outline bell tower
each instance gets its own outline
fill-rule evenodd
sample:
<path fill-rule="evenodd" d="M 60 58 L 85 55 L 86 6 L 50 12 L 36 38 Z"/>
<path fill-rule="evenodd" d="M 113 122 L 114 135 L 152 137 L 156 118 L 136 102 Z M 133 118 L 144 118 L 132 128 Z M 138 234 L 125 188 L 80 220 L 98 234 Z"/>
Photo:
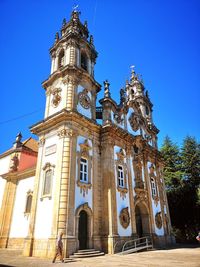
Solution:
<path fill-rule="evenodd" d="M 96 98 L 101 86 L 94 80 L 94 66 L 96 61 L 97 55 L 93 42 L 93 38 L 89 33 L 86 22 L 82 24 L 79 18 L 80 13 L 76 10 L 74 10 L 69 21 L 63 20 L 62 27 L 60 33 L 56 33 L 55 41 L 53 46 L 50 50 L 51 60 L 51 74 L 42 84 L 46 92 L 46 97 L 45 118 L 31 127 L 31 131 L 39 137 L 39 144 L 38 157 L 35 181 L 35 186 L 29 232 L 25 244 L 24 255 L 36 255 L 41 240 L 46 239 L 45 244 L 49 243 L 50 248 L 47 254 L 51 257 L 54 250 L 56 237 L 61 231 L 64 235 L 63 237 L 66 256 L 79 248 L 78 220 L 79 216 L 75 216 L 75 212 L 80 212 L 80 207 L 84 203 L 83 208 L 86 209 L 88 202 L 88 222 L 91 226 L 88 234 L 87 246 L 93 246 L 92 234 L 89 234 L 93 229 L 96 236 L 99 236 L 99 227 L 100 207 L 91 216 L 90 210 L 92 206 L 92 195 L 94 190 L 98 196 L 98 183 L 92 186 L 91 183 L 94 174 L 96 180 L 100 179 L 99 173 L 100 173 L 99 167 L 94 160 L 97 156 L 97 163 L 99 155 L 96 151 L 99 144 L 99 135 L 100 127 L 96 123 Z M 87 179 L 82 182 L 78 171 L 85 163 L 84 172 Z M 93 228 L 91 218 L 98 222 Z M 100 205 L 96 196 L 95 205 Z"/>
<path fill-rule="evenodd" d="M 63 21 L 61 31 L 56 33 L 54 45 L 50 50 L 51 60 L 51 73 L 48 79 L 43 82 L 43 86 L 46 91 L 46 98 L 45 119 L 64 109 L 68 111 L 75 111 L 85 116 L 90 119 L 95 120 L 96 118 L 96 96 L 100 89 L 100 85 L 94 80 L 94 66 L 96 62 L 97 54 L 93 42 L 93 36 L 89 34 L 86 20 L 83 25 L 79 18 L 80 12 L 74 10 L 68 23 L 65 18 Z"/>

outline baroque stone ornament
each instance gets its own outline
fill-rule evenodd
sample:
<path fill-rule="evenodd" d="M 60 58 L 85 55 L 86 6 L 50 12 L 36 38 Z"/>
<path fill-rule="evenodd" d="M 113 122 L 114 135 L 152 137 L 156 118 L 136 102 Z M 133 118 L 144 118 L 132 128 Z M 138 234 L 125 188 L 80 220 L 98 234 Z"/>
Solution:
<path fill-rule="evenodd" d="M 57 107 L 59 104 L 61 100 L 61 94 L 60 96 L 61 89 L 59 88 L 57 88 L 53 90 L 52 94 L 53 96 L 52 101 L 52 105 L 55 107 Z"/>
<path fill-rule="evenodd" d="M 83 91 L 78 94 L 78 98 L 81 105 L 84 109 L 89 109 L 91 106 L 91 102 L 90 98 L 87 93 L 88 92 L 87 89 L 84 89 Z"/>
<path fill-rule="evenodd" d="M 16 153 L 12 158 L 11 160 L 10 171 L 12 171 L 13 172 L 18 170 L 19 161 L 18 156 Z"/>
<path fill-rule="evenodd" d="M 125 229 L 129 226 L 130 222 L 130 217 L 128 209 L 128 207 L 124 208 L 121 210 L 119 217 L 120 221 L 120 222 L 123 228 L 125 228 Z"/>
<path fill-rule="evenodd" d="M 123 120 L 122 116 L 119 112 L 115 112 L 114 114 L 114 118 L 115 120 L 118 124 L 123 122 Z"/>
<path fill-rule="evenodd" d="M 80 193 L 84 195 L 83 196 L 84 198 L 87 193 L 88 195 L 88 189 L 91 189 L 92 185 L 91 183 L 86 183 L 79 181 L 77 181 L 77 186 L 80 187 Z"/>
<path fill-rule="evenodd" d="M 58 133 L 59 138 L 70 137 L 74 136 L 73 135 L 73 130 L 69 129 L 64 129 L 66 128 L 63 129 L 59 131 L 58 131 L 57 135 Z"/>
<path fill-rule="evenodd" d="M 155 216 L 155 222 L 158 229 L 161 229 L 162 227 L 162 221 L 161 212 L 157 212 Z"/>
<path fill-rule="evenodd" d="M 139 128 L 139 120 L 138 116 L 134 113 L 132 113 L 129 118 L 130 119 L 128 119 L 130 124 L 133 131 L 137 131 Z"/>
<path fill-rule="evenodd" d="M 134 189 L 136 194 L 135 197 L 135 201 L 137 201 L 138 200 L 147 202 L 148 199 L 147 194 L 147 190 L 138 188 L 136 188 Z"/>

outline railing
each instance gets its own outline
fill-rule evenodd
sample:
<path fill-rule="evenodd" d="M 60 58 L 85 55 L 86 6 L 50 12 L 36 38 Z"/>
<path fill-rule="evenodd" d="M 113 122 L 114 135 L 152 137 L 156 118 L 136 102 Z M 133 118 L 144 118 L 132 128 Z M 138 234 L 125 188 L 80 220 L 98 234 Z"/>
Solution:
<path fill-rule="evenodd" d="M 152 247 L 152 241 L 150 236 L 145 236 L 147 237 L 143 237 L 125 242 L 122 248 L 122 253 L 128 250 L 132 249 L 139 250 L 139 248 L 143 249 L 147 248 Z"/>
<path fill-rule="evenodd" d="M 118 240 L 114 245 L 114 253 L 116 253 L 120 250 L 121 252 L 121 249 L 126 241 L 124 240 Z M 119 246 L 119 244 L 121 248 L 118 249 L 118 251 L 116 251 L 117 246 Z"/>

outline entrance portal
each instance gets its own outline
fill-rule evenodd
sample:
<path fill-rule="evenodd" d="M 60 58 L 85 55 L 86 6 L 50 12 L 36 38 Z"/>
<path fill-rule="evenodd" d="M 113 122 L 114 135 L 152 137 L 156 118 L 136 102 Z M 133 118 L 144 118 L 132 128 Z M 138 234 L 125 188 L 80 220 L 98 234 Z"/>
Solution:
<path fill-rule="evenodd" d="M 135 210 L 136 222 L 136 226 L 137 234 L 139 238 L 146 235 L 149 235 L 149 215 L 147 210 L 144 204 L 140 203 L 139 202 L 136 206 Z"/>
<path fill-rule="evenodd" d="M 87 211 L 82 210 L 79 215 L 79 220 L 78 233 L 79 245 L 79 249 L 87 249 L 88 243 L 88 216 L 86 212 Z"/>

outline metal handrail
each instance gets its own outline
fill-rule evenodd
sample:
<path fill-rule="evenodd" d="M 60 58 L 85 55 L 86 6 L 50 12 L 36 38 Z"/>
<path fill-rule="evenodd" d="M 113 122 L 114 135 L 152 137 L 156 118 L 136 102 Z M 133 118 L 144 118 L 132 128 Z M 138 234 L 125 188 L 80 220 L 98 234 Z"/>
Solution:
<path fill-rule="evenodd" d="M 146 239 L 145 240 L 145 242 L 139 244 L 139 245 L 144 244 L 146 244 L 147 247 L 149 244 L 149 240 L 151 243 L 151 240 L 149 236 L 145 236 L 147 237 L 142 237 L 137 239 L 131 240 L 130 240 L 126 242 L 125 243 L 122 248 L 122 252 L 126 251 L 125 250 L 126 245 L 129 243 L 130 243 L 134 242 L 134 246 L 136 249 L 137 245 L 138 240 Z"/>
<path fill-rule="evenodd" d="M 115 254 L 115 250 L 116 248 L 119 243 L 125 243 L 127 241 L 122 240 L 118 240 L 114 245 L 114 249 L 113 250 Z"/>

